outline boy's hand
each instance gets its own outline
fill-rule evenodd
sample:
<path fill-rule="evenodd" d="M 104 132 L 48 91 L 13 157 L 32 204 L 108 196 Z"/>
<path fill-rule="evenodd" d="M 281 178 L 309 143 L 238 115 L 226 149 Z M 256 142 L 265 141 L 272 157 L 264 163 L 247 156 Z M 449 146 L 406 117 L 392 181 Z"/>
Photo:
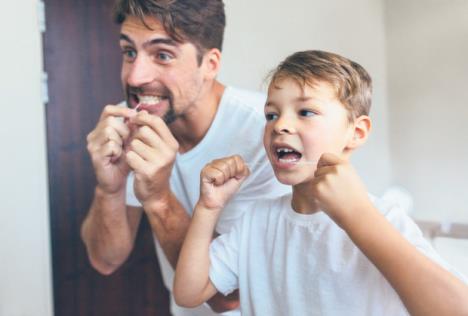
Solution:
<path fill-rule="evenodd" d="M 315 177 L 312 182 L 312 192 L 314 197 L 318 202 L 321 208 L 340 226 L 359 215 L 359 210 L 370 205 L 370 201 L 366 189 L 353 167 L 347 162 L 332 154 L 325 153 L 321 157 L 318 163 L 315 173 Z"/>
<path fill-rule="evenodd" d="M 249 169 L 240 156 L 233 156 L 215 160 L 208 164 L 202 169 L 200 177 L 200 199 L 198 203 L 205 208 L 215 210 L 221 210 L 234 193 L 238 190 L 240 186 L 250 173 Z"/>

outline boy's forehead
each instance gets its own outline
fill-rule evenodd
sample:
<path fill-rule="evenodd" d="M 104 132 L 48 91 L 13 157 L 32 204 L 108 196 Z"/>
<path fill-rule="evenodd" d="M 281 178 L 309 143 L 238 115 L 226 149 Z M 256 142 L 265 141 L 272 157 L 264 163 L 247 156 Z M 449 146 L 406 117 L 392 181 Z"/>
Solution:
<path fill-rule="evenodd" d="M 309 94 L 314 94 L 318 92 L 331 92 L 331 94 L 335 95 L 335 90 L 333 86 L 329 83 L 323 80 L 312 80 L 305 82 L 298 79 L 292 78 L 280 78 L 282 79 L 272 81 L 268 88 L 268 94 L 272 93 L 284 91 L 284 90 L 293 91 L 299 96 L 305 96 Z"/>

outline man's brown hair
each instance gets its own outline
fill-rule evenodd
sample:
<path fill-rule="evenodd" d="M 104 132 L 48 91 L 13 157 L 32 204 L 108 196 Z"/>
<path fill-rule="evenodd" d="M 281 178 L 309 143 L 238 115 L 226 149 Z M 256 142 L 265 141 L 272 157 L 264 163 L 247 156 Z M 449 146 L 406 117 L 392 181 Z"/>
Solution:
<path fill-rule="evenodd" d="M 216 48 L 221 51 L 222 47 L 225 24 L 225 19 L 224 4 L 222 0 L 117 0 L 113 13 L 116 24 L 122 24 L 128 16 L 133 16 L 138 18 L 147 26 L 144 20 L 147 17 L 152 17 L 157 19 L 162 25 L 170 37 L 179 42 L 190 42 L 196 46 L 198 53 L 198 60 L 200 64 L 203 55 L 208 49 Z"/>
<path fill-rule="evenodd" d="M 337 98 L 345 107 L 348 110 L 350 122 L 362 115 L 368 115 L 371 107 L 372 83 L 371 78 L 365 69 L 357 63 L 336 54 L 317 50 L 310 50 L 295 53 L 286 58 L 273 72 L 271 76 L 271 84 L 289 78 L 295 80 L 299 85 L 304 86 L 306 85 L 313 86 L 316 82 L 321 81 L 328 83 L 335 89 Z"/>

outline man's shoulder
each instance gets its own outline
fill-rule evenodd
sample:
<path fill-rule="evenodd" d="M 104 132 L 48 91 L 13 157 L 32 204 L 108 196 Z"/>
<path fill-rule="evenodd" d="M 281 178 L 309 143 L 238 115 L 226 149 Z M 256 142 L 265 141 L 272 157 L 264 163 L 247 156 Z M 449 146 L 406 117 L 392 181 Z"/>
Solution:
<path fill-rule="evenodd" d="M 225 105 L 234 107 L 238 110 L 253 111 L 259 113 L 263 113 L 263 109 L 266 99 L 266 94 L 256 91 L 250 90 L 229 86 L 225 90 L 225 92 L 222 101 Z"/>

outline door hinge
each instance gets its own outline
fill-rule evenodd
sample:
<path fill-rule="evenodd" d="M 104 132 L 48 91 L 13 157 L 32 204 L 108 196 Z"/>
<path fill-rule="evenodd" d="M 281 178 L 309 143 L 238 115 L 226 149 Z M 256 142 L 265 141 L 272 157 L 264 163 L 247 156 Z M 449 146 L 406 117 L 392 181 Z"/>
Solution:
<path fill-rule="evenodd" d="M 48 104 L 49 100 L 48 85 L 48 73 L 43 71 L 41 75 L 41 93 L 42 101 L 44 105 Z"/>
<path fill-rule="evenodd" d="M 38 25 L 40 32 L 43 33 L 46 31 L 46 22 L 45 5 L 44 1 L 40 0 L 38 0 L 37 5 L 37 9 Z"/>

